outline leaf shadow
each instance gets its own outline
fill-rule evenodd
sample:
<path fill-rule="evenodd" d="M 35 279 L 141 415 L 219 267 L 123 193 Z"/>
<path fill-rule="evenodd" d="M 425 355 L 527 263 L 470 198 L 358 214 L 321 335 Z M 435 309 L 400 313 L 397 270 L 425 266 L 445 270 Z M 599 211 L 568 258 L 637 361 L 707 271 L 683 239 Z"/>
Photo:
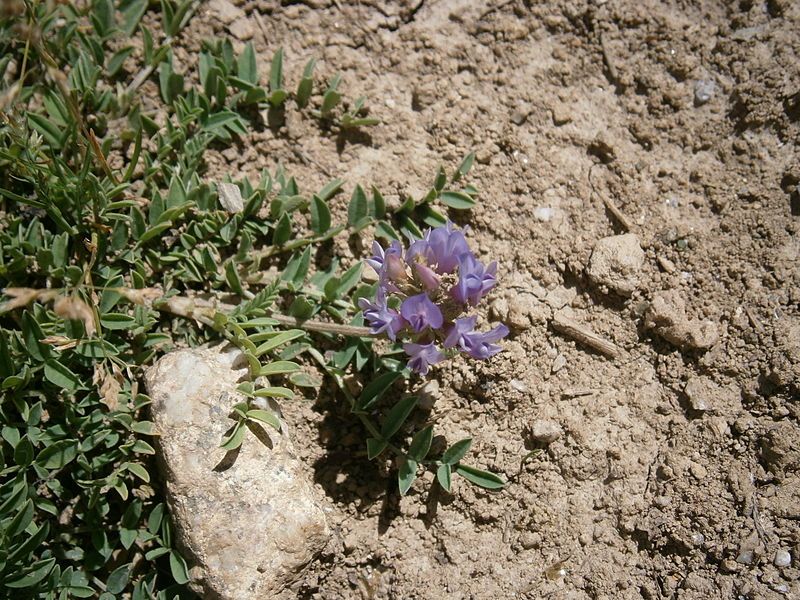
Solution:
<path fill-rule="evenodd" d="M 264 446 L 271 450 L 274 448 L 274 444 L 269 434 L 264 427 L 259 424 L 252 421 L 248 421 L 246 425 L 250 431 Z"/>

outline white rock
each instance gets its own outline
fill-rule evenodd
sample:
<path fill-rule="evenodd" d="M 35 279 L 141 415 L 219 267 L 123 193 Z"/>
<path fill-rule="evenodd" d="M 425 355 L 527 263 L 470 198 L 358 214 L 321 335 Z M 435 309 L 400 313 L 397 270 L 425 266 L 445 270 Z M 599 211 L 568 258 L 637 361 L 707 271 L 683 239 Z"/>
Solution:
<path fill-rule="evenodd" d="M 714 389 L 716 386 L 713 381 L 706 377 L 701 376 L 697 376 L 691 378 L 687 383 L 684 390 L 690 405 L 693 410 L 702 412 L 711 410 L 713 406 Z"/>
<path fill-rule="evenodd" d="M 552 364 L 551 369 L 552 373 L 556 373 L 565 367 L 567 363 L 566 357 L 562 354 L 558 354 L 554 360 Z"/>
<path fill-rule="evenodd" d="M 424 410 L 432 410 L 435 403 L 441 396 L 440 391 L 440 385 L 438 381 L 432 379 L 426 382 L 420 389 L 418 393 L 419 401 L 419 406 Z"/>
<path fill-rule="evenodd" d="M 524 381 L 514 378 L 512 378 L 509 382 L 510 387 L 519 392 L 523 393 L 528 391 L 528 387 Z"/>
<path fill-rule="evenodd" d="M 549 207 L 536 207 L 533 212 L 533 217 L 542 222 L 549 222 L 553 218 L 554 212 L 553 208 Z"/>
<path fill-rule="evenodd" d="M 560 438 L 563 433 L 561 426 L 557 423 L 553 421 L 544 419 L 539 419 L 534 421 L 531 427 L 531 436 L 534 441 L 546 444 L 549 444 Z"/>
<path fill-rule="evenodd" d="M 548 292 L 545 299 L 546 303 L 556 310 L 560 309 L 569 304 L 577 297 L 577 290 L 574 288 L 567 288 L 563 286 L 558 286 Z"/>
<path fill-rule="evenodd" d="M 774 565 L 781 568 L 789 567 L 791 564 L 791 555 L 789 551 L 784 549 L 781 549 L 776 552 L 773 562 Z"/>
<path fill-rule="evenodd" d="M 686 313 L 686 304 L 681 292 L 677 290 L 655 292 L 651 303 L 645 314 L 645 328 L 654 330 L 661 337 L 672 344 L 682 348 L 687 348 L 701 350 L 708 350 L 719 340 L 719 330 L 714 322 L 689 319 Z"/>
<path fill-rule="evenodd" d="M 250 40 L 254 36 L 255 30 L 251 21 L 245 17 L 237 19 L 229 25 L 228 29 L 233 36 L 239 40 L 244 41 Z"/>
<path fill-rule="evenodd" d="M 227 453 L 219 447 L 224 435 L 234 423 L 228 416 L 234 404 L 244 399 L 234 390 L 248 370 L 239 350 L 217 347 L 172 352 L 160 359 L 145 375 L 148 392 L 153 401 L 151 408 L 152 418 L 159 433 L 158 444 L 168 502 L 175 524 L 177 541 L 191 568 L 191 588 L 202 597 L 230 600 L 246 598 L 272 598 L 288 585 L 297 580 L 303 568 L 328 541 L 330 534 L 323 512 L 313 496 L 310 483 L 304 478 L 299 461 L 295 457 L 285 424 L 281 434 L 266 426 L 258 437 L 248 430 L 240 450 Z"/>
<path fill-rule="evenodd" d="M 240 188 L 233 183 L 217 182 L 218 199 L 223 209 L 230 213 L 238 213 L 244 211 L 244 204 Z"/>
<path fill-rule="evenodd" d="M 236 6 L 228 0 L 210 0 L 207 6 L 208 13 L 212 16 L 216 17 L 224 24 L 228 25 L 237 19 L 245 16 L 244 11 Z"/>
<path fill-rule="evenodd" d="M 587 268 L 587 274 L 594 283 L 603 286 L 623 296 L 630 296 L 637 287 L 639 282 L 639 274 L 645 259 L 645 255 L 635 234 L 626 234 L 599 239 L 596 243 Z"/>

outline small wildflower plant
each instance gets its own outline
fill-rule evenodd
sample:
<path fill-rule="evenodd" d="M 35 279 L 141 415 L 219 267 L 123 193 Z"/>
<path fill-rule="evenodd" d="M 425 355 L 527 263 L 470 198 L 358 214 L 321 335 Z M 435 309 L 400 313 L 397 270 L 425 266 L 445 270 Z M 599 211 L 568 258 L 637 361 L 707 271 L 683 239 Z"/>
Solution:
<path fill-rule="evenodd" d="M 503 323 L 487 331 L 476 331 L 477 316 L 468 314 L 496 284 L 497 264 L 484 265 L 470 249 L 463 231 L 449 223 L 426 231 L 423 238 L 414 241 L 406 248 L 396 239 L 385 250 L 377 241 L 373 243 L 373 256 L 365 262 L 376 271 L 378 281 L 374 298 L 359 298 L 359 305 L 373 334 L 386 336 L 393 341 L 402 341 L 404 350 L 409 357 L 408 367 L 424 377 L 432 366 L 462 351 L 474 359 L 484 360 L 498 353 L 502 348 L 496 343 L 509 334 L 508 328 Z"/>
<path fill-rule="evenodd" d="M 319 189 L 298 181 L 279 165 L 256 180 L 215 172 L 206 151 L 245 146 L 266 131 L 287 150 L 295 145 L 283 125 L 290 110 L 355 144 L 348 130 L 380 124 L 361 97 L 348 101 L 340 75 L 320 82 L 313 59 L 292 79 L 281 48 L 274 49 L 266 82 L 252 42 L 235 52 L 231 40 L 204 40 L 194 60 L 173 60 L 181 32 L 198 7 L 197 0 L 93 0 L 81 3 L 0 0 L 0 460 L 0 598 L 82 598 L 152 600 L 187 598 L 192 569 L 179 550 L 161 478 L 155 477 L 156 432 L 146 414 L 151 400 L 143 391 L 142 373 L 165 351 L 223 341 L 239 346 L 247 360 L 250 376 L 240 384 L 229 431 L 219 445 L 230 452 L 243 444 L 263 443 L 251 428 L 262 423 L 279 430 L 283 424 L 269 401 L 319 395 L 338 408 L 342 399 L 364 427 L 368 458 L 392 454 L 401 494 L 409 491 L 420 467 L 435 469 L 439 483 L 449 492 L 453 473 L 489 490 L 504 487 L 501 477 L 462 463 L 472 441 L 466 438 L 446 446 L 430 425 L 410 418 L 419 398 L 400 392 L 409 369 L 384 350 L 375 332 L 404 343 L 411 369 L 423 375 L 448 355 L 464 352 L 479 359 L 496 353 L 504 326 L 480 334 L 469 312 L 495 284 L 496 265 L 484 266 L 469 250 L 463 233 L 447 222 L 449 211 L 467 211 L 477 203 L 478 190 L 463 182 L 475 159 L 470 153 L 450 175 L 440 166 L 427 193 L 388 208 L 379 189 L 355 184 L 349 202 L 339 195 L 349 183 L 335 178 Z M 363 262 L 331 252 L 332 240 L 360 236 L 368 227 L 391 245 L 370 260 L 381 278 L 378 286 L 362 285 Z M 148 81 L 159 96 L 138 93 Z M 405 250 L 400 236 L 414 241 Z"/>

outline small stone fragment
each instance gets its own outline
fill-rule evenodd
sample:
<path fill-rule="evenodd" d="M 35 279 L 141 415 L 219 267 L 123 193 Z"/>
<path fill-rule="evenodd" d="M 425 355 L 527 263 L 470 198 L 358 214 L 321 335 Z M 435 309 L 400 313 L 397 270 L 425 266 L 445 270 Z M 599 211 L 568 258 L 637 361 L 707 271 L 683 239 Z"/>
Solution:
<path fill-rule="evenodd" d="M 574 288 L 567 288 L 563 286 L 558 286 L 548 292 L 544 301 L 554 309 L 558 310 L 571 303 L 577 295 L 577 290 Z"/>
<path fill-rule="evenodd" d="M 740 568 L 736 562 L 729 558 L 723 560 L 720 564 L 720 570 L 724 573 L 736 573 Z"/>
<path fill-rule="evenodd" d="M 697 532 L 693 532 L 691 536 L 691 541 L 694 546 L 701 546 L 705 541 L 705 536 L 701 533 Z"/>
<path fill-rule="evenodd" d="M 694 83 L 694 98 L 695 106 L 700 106 L 708 102 L 713 96 L 716 90 L 716 83 L 712 80 L 699 79 Z"/>
<path fill-rule="evenodd" d="M 541 533 L 533 532 L 524 532 L 520 537 L 520 543 L 523 548 L 528 549 L 537 548 L 541 545 L 542 539 Z"/>
<path fill-rule="evenodd" d="M 714 383 L 706 377 L 693 377 L 685 386 L 684 391 L 689 401 L 690 406 L 693 410 L 703 412 L 712 409 L 711 400 L 711 387 Z"/>
<path fill-rule="evenodd" d="M 505 297 L 501 297 L 494 300 L 489 307 L 489 314 L 492 319 L 500 321 L 506 321 L 509 311 L 508 301 Z"/>
<path fill-rule="evenodd" d="M 689 320 L 686 315 L 686 305 L 679 291 L 675 290 L 656 292 L 645 316 L 645 327 L 653 330 L 661 337 L 674 345 L 684 349 L 705 350 L 710 348 L 717 342 L 719 335 L 717 327 L 713 322 L 707 321 Z"/>
<path fill-rule="evenodd" d="M 244 41 L 250 40 L 254 35 L 255 31 L 253 26 L 249 19 L 243 17 L 236 20 L 229 26 L 229 30 L 232 35 L 239 40 Z"/>
<path fill-rule="evenodd" d="M 561 437 L 563 433 L 562 427 L 557 423 L 553 421 L 544 419 L 539 419 L 534 421 L 531 427 L 531 436 L 534 441 L 544 444 L 549 444 L 555 441 Z"/>
<path fill-rule="evenodd" d="M 588 277 L 596 284 L 607 288 L 623 296 L 630 296 L 637 287 L 639 282 L 639 274 L 645 259 L 645 254 L 641 247 L 637 235 L 629 234 L 608 237 L 598 240 L 592 253 L 587 270 Z"/>
<path fill-rule="evenodd" d="M 699 573 L 689 573 L 684 581 L 683 586 L 685 589 L 703 593 L 704 597 L 710 597 L 717 589 L 712 580 L 704 578 Z"/>
<path fill-rule="evenodd" d="M 563 354 L 558 354 L 552 364 L 551 369 L 552 373 L 556 373 L 565 367 L 567 363 L 567 359 L 565 358 Z"/>
<path fill-rule="evenodd" d="M 774 558 L 773 563 L 776 567 L 783 568 L 791 566 L 791 555 L 789 551 L 784 549 L 781 549 L 776 552 Z"/>
<path fill-rule="evenodd" d="M 675 272 L 676 268 L 675 263 L 669 259 L 660 255 L 657 260 L 658 260 L 659 264 L 667 273 L 671 273 Z"/>
<path fill-rule="evenodd" d="M 525 105 L 521 105 L 514 110 L 511 115 L 511 121 L 516 125 L 522 125 L 526 121 L 530 111 L 529 107 Z"/>
<path fill-rule="evenodd" d="M 229 417 L 235 404 L 244 399 L 235 389 L 249 369 L 242 353 L 234 348 L 220 346 L 170 352 L 145 373 L 148 392 L 153 401 L 151 407 L 152 418 L 159 435 L 158 444 L 170 511 L 175 521 L 176 541 L 191 567 L 190 587 L 200 596 L 220 600 L 239 600 L 245 598 L 275 598 L 279 592 L 298 579 L 304 567 L 327 543 L 330 534 L 323 511 L 314 498 L 310 482 L 304 477 L 284 423 L 280 433 L 266 426 L 257 430 L 258 434 L 248 431 L 241 446 L 236 451 L 225 451 L 219 445 L 234 423 Z"/>
<path fill-rule="evenodd" d="M 210 0 L 207 6 L 208 14 L 217 18 L 224 24 L 227 25 L 235 21 L 236 19 L 243 18 L 245 15 L 244 11 L 236 6 L 228 0 Z"/>
<path fill-rule="evenodd" d="M 507 307 L 506 324 L 513 329 L 519 331 L 523 331 L 528 329 L 534 324 L 544 322 L 549 316 L 549 311 L 531 294 L 514 294 L 507 297 Z"/>
<path fill-rule="evenodd" d="M 420 389 L 418 394 L 419 400 L 419 407 L 423 410 L 431 411 L 435 403 L 440 397 L 440 385 L 437 380 L 431 379 L 424 384 Z"/>
<path fill-rule="evenodd" d="M 541 222 L 549 222 L 553 217 L 555 213 L 554 209 L 550 207 L 536 207 L 533 212 L 534 218 Z"/>
<path fill-rule="evenodd" d="M 761 460 L 770 472 L 780 478 L 784 477 L 786 473 L 800 471 L 800 430 L 792 423 L 788 421 L 781 421 L 769 430 L 759 441 Z"/>
<path fill-rule="evenodd" d="M 568 106 L 564 104 L 557 104 L 552 107 L 552 118 L 554 125 L 559 126 L 566 124 L 572 121 L 572 116 Z"/>
<path fill-rule="evenodd" d="M 219 201 L 224 210 L 230 213 L 241 213 L 244 209 L 244 204 L 240 188 L 236 184 L 232 183 L 221 182 L 217 184 L 218 196 Z"/>
<path fill-rule="evenodd" d="M 738 555 L 736 559 L 737 563 L 748 565 L 752 564 L 754 557 L 754 552 L 751 550 L 745 550 Z"/>
<path fill-rule="evenodd" d="M 510 387 L 519 392 L 523 393 L 528 391 L 528 386 L 522 381 L 513 377 L 509 382 Z"/>
<path fill-rule="evenodd" d="M 707 469 L 702 465 L 698 463 L 692 462 L 689 467 L 689 471 L 693 477 L 694 477 L 698 480 L 703 480 L 707 475 Z"/>
<path fill-rule="evenodd" d="M 741 408 L 741 396 L 737 388 L 730 386 L 721 386 L 707 376 L 692 376 L 685 386 L 684 391 L 691 409 L 700 412 L 712 411 L 721 414 L 736 414 Z"/>

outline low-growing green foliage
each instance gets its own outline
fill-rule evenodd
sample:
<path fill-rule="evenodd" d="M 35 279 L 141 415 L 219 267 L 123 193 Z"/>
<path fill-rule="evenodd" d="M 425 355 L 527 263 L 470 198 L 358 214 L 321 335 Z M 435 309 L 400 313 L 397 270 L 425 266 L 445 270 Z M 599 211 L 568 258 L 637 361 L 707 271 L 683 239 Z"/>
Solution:
<path fill-rule="evenodd" d="M 285 82 L 283 49 L 274 51 L 266 84 L 261 82 L 255 50 L 250 43 L 237 55 L 228 40 L 206 41 L 197 61 L 199 86 L 186 84 L 194 79 L 176 71 L 171 48 L 198 5 L 192 0 L 160 2 L 162 32 L 151 31 L 141 23 L 150 4 L 145 0 L 96 0 L 85 5 L 3 0 L 0 16 L 0 279 L 5 298 L 0 308 L 0 454 L 4 460 L 0 490 L 0 588 L 7 597 L 78 598 L 170 598 L 187 595 L 188 567 L 176 546 L 153 461 L 156 444 L 142 384 L 142 371 L 169 348 L 226 339 L 244 350 L 253 379 L 239 386 L 245 401 L 236 406 L 223 448 L 238 447 L 254 422 L 281 427 L 265 398 L 287 401 L 331 378 L 368 434 L 366 445 L 370 459 L 388 450 L 398 456 L 400 491 L 407 493 L 420 467 L 436 469 L 439 482 L 449 491 L 453 472 L 489 490 L 503 486 L 498 476 L 461 464 L 470 441 L 458 441 L 437 457 L 429 457 L 434 429 L 424 423 L 414 435 L 407 425 L 418 399 L 399 392 L 410 375 L 396 347 L 381 353 L 363 326 L 356 301 L 374 290 L 361 280 L 361 260 L 344 269 L 345 257 L 330 256 L 332 237 L 354 235 L 368 227 L 387 240 L 420 236 L 420 226 L 443 224 L 449 209 L 469 209 L 476 201 L 477 189 L 459 184 L 473 162 L 470 154 L 449 178 L 441 168 L 425 198 L 407 198 L 397 211 L 389 211 L 379 190 L 356 185 L 339 222 L 335 203 L 346 182 L 335 179 L 316 192 L 305 189 L 281 168 L 254 181 L 211 182 L 205 176 L 204 153 L 213 144 L 226 144 L 292 108 L 341 129 L 375 125 L 361 97 L 348 105 L 343 102 L 339 75 L 318 89 L 313 59 L 306 64 L 293 94 Z M 140 103 L 136 90 L 149 79 L 157 82 L 162 106 Z M 241 195 L 241 209 L 223 209 L 218 199 L 232 182 Z M 343 378 L 356 373 L 366 385 L 355 397 Z M 141 53 L 128 43 L 133 35 L 141 40 Z"/>

